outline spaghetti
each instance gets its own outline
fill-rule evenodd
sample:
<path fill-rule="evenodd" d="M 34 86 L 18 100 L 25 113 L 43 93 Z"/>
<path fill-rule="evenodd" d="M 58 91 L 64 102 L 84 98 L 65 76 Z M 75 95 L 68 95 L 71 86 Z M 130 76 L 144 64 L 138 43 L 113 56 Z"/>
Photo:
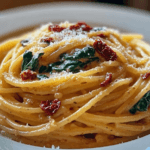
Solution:
<path fill-rule="evenodd" d="M 116 144 L 134 139 L 150 130 L 150 111 L 149 107 L 150 101 L 150 94 L 149 90 L 150 84 L 150 66 L 150 49 L 149 45 L 141 40 L 144 36 L 137 34 L 121 34 L 117 31 L 108 28 L 92 27 L 84 22 L 79 22 L 75 24 L 65 22 L 58 25 L 50 24 L 43 26 L 39 29 L 15 39 L 10 40 L 5 42 L 0 45 L 0 113 L 0 128 L 14 140 L 33 145 L 50 147 L 53 145 L 63 148 L 87 148 L 98 147 Z"/>

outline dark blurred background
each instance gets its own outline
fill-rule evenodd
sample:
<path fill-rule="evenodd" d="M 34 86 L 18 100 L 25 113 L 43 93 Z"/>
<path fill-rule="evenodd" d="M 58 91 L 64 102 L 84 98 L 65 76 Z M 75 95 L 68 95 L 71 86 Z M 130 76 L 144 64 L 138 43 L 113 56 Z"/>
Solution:
<path fill-rule="evenodd" d="M 91 2 L 100 3 L 98 2 L 107 3 L 121 5 L 137 8 L 146 10 L 150 10 L 150 0 L 80 0 L 80 2 Z M 33 4 L 45 3 L 52 2 L 57 2 L 68 1 L 70 2 L 75 1 L 73 2 L 78 1 L 79 3 L 79 0 L 0 0 L 0 10 L 5 10 L 10 8 L 14 8 L 15 7 L 28 5 Z"/>

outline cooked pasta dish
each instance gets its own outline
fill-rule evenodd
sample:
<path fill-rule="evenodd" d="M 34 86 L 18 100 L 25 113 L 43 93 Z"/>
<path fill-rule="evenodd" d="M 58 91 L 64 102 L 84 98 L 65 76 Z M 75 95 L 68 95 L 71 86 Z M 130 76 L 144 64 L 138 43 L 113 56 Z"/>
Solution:
<path fill-rule="evenodd" d="M 104 27 L 92 27 L 84 22 L 73 23 L 65 22 L 64 23 L 56 24 L 49 23 L 34 31 L 23 35 L 17 38 L 11 39 L 0 44 L 0 127 L 2 135 L 10 137 L 14 140 L 33 145 L 49 147 L 53 145 L 62 148 L 88 148 L 99 147 L 121 143 L 134 139 L 142 135 L 147 134 L 150 129 L 150 88 L 150 46 L 146 42 L 142 41 L 143 36 L 139 34 L 123 34 L 116 30 Z"/>

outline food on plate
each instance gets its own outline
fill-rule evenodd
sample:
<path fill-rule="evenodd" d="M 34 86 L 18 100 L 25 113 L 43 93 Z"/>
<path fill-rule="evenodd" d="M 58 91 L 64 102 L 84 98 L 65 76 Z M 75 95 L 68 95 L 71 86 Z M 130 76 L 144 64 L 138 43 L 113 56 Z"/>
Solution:
<path fill-rule="evenodd" d="M 56 24 L 49 23 L 34 31 L 21 36 L 17 38 L 6 41 L 0 45 L 0 128 L 3 135 L 8 136 L 17 141 L 33 145 L 50 147 L 53 145 L 62 148 L 91 148 L 117 144 L 131 140 L 146 133 L 150 128 L 150 110 L 149 108 L 150 102 L 150 46 L 146 42 L 142 41 L 143 36 L 138 34 L 122 34 L 116 30 L 104 27 L 92 27 L 84 22 L 73 23 L 65 22 L 64 23 Z"/>

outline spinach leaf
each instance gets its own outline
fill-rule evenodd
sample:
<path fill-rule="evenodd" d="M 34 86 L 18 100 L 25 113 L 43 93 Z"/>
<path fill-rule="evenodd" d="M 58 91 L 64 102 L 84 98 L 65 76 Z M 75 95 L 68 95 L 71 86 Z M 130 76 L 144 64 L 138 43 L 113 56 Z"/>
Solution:
<path fill-rule="evenodd" d="M 32 55 L 32 58 L 31 58 L 31 54 L 30 54 L 30 61 L 24 65 L 22 68 L 22 70 L 27 70 L 27 69 L 30 69 L 30 70 L 35 71 L 38 68 L 38 65 L 39 65 L 39 59 L 44 53 L 37 53 L 38 54 Z M 25 55 L 23 56 L 23 59 L 24 57 L 27 59 L 28 58 L 28 55 Z M 32 52 L 31 52 L 32 53 Z M 23 60 L 24 61 L 24 60 Z M 27 62 L 27 61 L 26 62 Z M 24 63 L 23 63 L 24 64 Z"/>
<path fill-rule="evenodd" d="M 38 73 L 37 77 L 40 81 L 41 80 L 49 78 L 48 76 L 44 75 L 39 75 Z"/>
<path fill-rule="evenodd" d="M 60 65 L 56 66 L 52 64 L 53 65 L 48 65 L 51 66 L 51 70 L 48 71 L 56 70 L 54 71 L 58 72 L 65 71 L 73 72 L 76 73 L 74 72 L 79 72 L 80 69 L 83 68 L 88 64 L 94 61 L 99 61 L 99 58 L 97 57 L 92 57 L 94 58 L 89 58 L 87 61 L 83 62 L 82 62 L 78 60 L 66 60 Z"/>
<path fill-rule="evenodd" d="M 64 53 L 60 55 L 60 61 L 49 64 L 47 68 L 47 66 L 41 66 L 39 70 L 39 73 L 45 72 L 49 72 L 52 73 L 52 71 L 60 72 L 65 71 L 71 72 L 75 73 L 80 71 L 80 69 L 85 67 L 88 64 L 94 61 L 99 61 L 99 58 L 98 57 L 94 57 L 95 53 L 95 49 L 93 47 L 89 46 L 87 46 L 82 49 L 78 49 L 78 51 L 76 51 L 72 54 L 68 54 Z M 81 59 L 83 59 L 81 58 L 86 59 L 81 61 L 79 60 Z"/>
<path fill-rule="evenodd" d="M 53 66 L 52 69 L 53 70 L 58 71 L 56 72 L 60 72 L 64 70 L 64 71 L 67 70 L 70 72 L 72 72 L 76 67 L 81 65 L 83 63 L 81 61 L 75 60 L 65 60 L 67 61 L 63 61 L 65 62 L 63 63 L 57 67 Z"/>
<path fill-rule="evenodd" d="M 22 66 L 21 70 L 24 71 L 22 70 L 26 70 L 26 68 L 27 64 L 31 61 L 32 57 L 32 52 L 30 51 L 25 51 L 25 53 L 23 55 L 23 59 Z"/>
<path fill-rule="evenodd" d="M 92 57 L 94 58 L 90 58 L 86 61 L 81 64 L 80 67 L 83 68 L 88 64 L 94 61 L 99 61 L 99 58 L 97 57 Z"/>
<path fill-rule="evenodd" d="M 39 69 L 39 73 L 43 73 L 44 72 L 47 70 L 47 67 L 42 65 Z"/>
<path fill-rule="evenodd" d="M 53 63 L 49 64 L 46 71 L 44 72 L 48 72 L 52 73 L 53 67 L 55 67 L 62 64 L 63 62 L 64 61 L 60 61 Z"/>
<path fill-rule="evenodd" d="M 73 54 L 74 55 L 64 54 L 61 56 L 60 57 L 63 61 L 63 59 L 66 60 L 77 60 L 82 58 L 86 58 L 93 57 L 95 53 L 95 49 L 93 47 L 87 46 L 89 47 L 86 47 L 81 50 L 80 49 Z"/>
<path fill-rule="evenodd" d="M 132 114 L 134 114 L 138 111 L 147 111 L 148 108 L 150 104 L 150 91 L 148 91 L 136 104 L 128 111 Z"/>

